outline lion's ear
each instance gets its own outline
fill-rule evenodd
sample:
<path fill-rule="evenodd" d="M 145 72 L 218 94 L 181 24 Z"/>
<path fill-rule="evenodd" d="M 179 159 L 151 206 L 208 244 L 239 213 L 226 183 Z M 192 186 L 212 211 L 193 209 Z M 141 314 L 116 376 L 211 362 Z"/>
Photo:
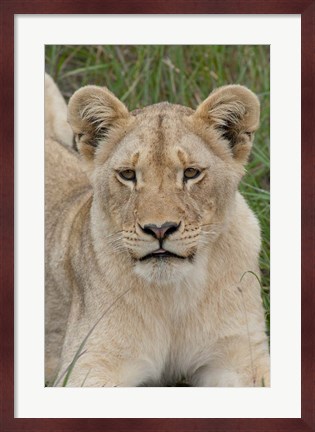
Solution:
<path fill-rule="evenodd" d="M 259 125 L 260 107 L 259 101 L 256 95 L 247 88 L 240 85 L 230 85 L 219 88 L 212 92 L 204 102 L 196 109 L 195 115 L 201 118 L 210 126 L 214 127 L 224 139 L 228 140 L 231 149 L 234 157 L 242 163 L 246 163 L 251 150 L 254 134 Z"/>
<path fill-rule="evenodd" d="M 113 132 L 124 125 L 129 115 L 128 111 L 124 104 L 111 93 L 108 89 L 95 86 L 87 86 L 76 91 L 70 99 L 68 107 L 68 120 L 74 132 L 77 146 L 79 150 L 87 159 L 91 160 L 94 156 L 95 150 L 101 141 L 107 140 Z"/>

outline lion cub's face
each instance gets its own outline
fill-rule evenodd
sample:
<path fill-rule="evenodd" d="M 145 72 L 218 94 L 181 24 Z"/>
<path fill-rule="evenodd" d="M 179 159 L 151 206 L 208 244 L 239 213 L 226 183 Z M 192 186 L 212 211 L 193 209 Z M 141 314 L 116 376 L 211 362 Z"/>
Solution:
<path fill-rule="evenodd" d="M 252 135 L 258 123 L 259 107 L 256 96 L 242 86 L 229 86 L 215 92 L 195 111 L 180 106 L 163 103 L 151 106 L 130 114 L 122 103 L 106 90 L 90 86 L 77 91 L 69 103 L 69 120 L 77 136 L 78 148 L 91 165 L 91 177 L 94 188 L 94 203 L 97 208 L 95 224 L 104 225 L 104 232 L 98 230 L 104 238 L 104 246 L 111 253 L 128 255 L 133 262 L 135 271 L 147 280 L 164 283 L 183 277 L 195 267 L 202 266 L 205 249 L 209 248 L 224 228 L 226 211 L 233 203 L 235 192 L 251 147 Z"/>

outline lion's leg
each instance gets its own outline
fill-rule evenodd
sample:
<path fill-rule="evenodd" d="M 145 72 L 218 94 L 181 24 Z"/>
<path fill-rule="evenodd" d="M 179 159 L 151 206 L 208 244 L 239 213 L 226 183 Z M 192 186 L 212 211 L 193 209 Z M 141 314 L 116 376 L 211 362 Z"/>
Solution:
<path fill-rule="evenodd" d="M 192 379 L 193 385 L 196 386 L 222 387 L 253 387 L 270 386 L 269 363 L 269 357 L 267 341 L 264 335 L 259 342 L 256 337 L 249 338 L 246 336 L 240 336 L 236 337 L 225 338 L 218 343 L 214 350 L 216 354 L 215 359 L 208 364 L 198 369 Z"/>
<path fill-rule="evenodd" d="M 142 359 L 127 358 L 122 359 L 117 352 L 117 356 L 113 353 L 107 355 L 106 350 L 103 355 L 91 353 L 87 350 L 78 360 L 75 364 L 65 383 L 65 378 L 67 374 L 68 367 L 71 362 L 63 362 L 59 375 L 58 386 L 77 387 L 134 387 L 143 385 L 148 381 L 158 382 L 160 373 L 159 368 L 155 368 L 152 364 Z"/>
<path fill-rule="evenodd" d="M 105 321 L 91 328 L 84 319 L 79 319 L 73 316 L 75 311 L 73 306 L 68 322 L 68 327 L 62 350 L 58 386 L 64 385 L 64 378 L 68 375 L 66 385 L 70 387 L 130 387 L 141 386 L 149 381 L 156 382 L 160 380 L 165 363 L 166 351 L 162 353 L 159 349 L 158 354 L 149 350 L 147 351 L 142 338 L 135 338 L 131 345 L 128 336 L 128 327 L 117 334 L 117 330 L 113 329 L 113 325 Z"/>
<path fill-rule="evenodd" d="M 57 370 L 60 364 L 61 352 L 65 336 L 70 306 L 70 296 L 67 297 L 64 292 L 59 289 L 54 279 L 49 272 L 49 267 L 46 262 L 45 289 L 45 382 L 51 385 L 56 377 Z"/>
<path fill-rule="evenodd" d="M 67 121 L 67 105 L 57 86 L 51 77 L 46 72 L 45 77 L 45 138 L 51 138 L 67 146 L 72 147 L 73 145 L 73 133 L 71 128 Z"/>
<path fill-rule="evenodd" d="M 47 384 L 52 384 L 56 377 L 60 363 L 61 354 L 62 346 L 64 341 L 66 324 L 67 324 L 67 318 L 63 312 L 62 308 L 48 308 L 46 305 L 45 320 L 45 380 Z"/>

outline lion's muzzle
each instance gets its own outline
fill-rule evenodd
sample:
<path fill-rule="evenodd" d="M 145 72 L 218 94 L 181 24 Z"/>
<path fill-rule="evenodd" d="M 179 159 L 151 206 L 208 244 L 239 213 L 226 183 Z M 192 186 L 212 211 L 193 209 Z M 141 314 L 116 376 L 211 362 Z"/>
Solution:
<path fill-rule="evenodd" d="M 166 222 L 159 226 L 155 224 L 147 224 L 142 227 L 139 223 L 139 225 L 142 231 L 147 234 L 152 235 L 152 236 L 160 241 L 160 245 L 164 239 L 177 231 L 180 225 L 180 223 L 172 222 Z"/>

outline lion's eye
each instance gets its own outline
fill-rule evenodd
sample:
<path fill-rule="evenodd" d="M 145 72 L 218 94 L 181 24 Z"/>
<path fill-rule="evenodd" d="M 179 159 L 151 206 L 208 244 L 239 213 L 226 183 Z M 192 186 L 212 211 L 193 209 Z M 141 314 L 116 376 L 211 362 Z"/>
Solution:
<path fill-rule="evenodd" d="M 195 168 L 190 167 L 190 168 L 185 169 L 184 174 L 184 180 L 193 179 L 197 178 L 201 173 L 201 171 Z"/>
<path fill-rule="evenodd" d="M 136 179 L 136 174 L 134 170 L 128 169 L 129 170 L 124 170 L 119 172 L 120 177 L 125 180 L 130 181 L 135 181 Z"/>

